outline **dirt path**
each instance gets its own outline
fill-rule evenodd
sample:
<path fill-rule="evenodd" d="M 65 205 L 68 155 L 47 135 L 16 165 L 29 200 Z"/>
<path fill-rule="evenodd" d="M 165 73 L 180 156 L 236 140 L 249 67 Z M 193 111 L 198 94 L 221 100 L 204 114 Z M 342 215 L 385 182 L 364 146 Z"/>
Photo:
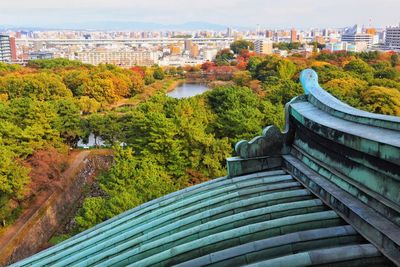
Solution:
<path fill-rule="evenodd" d="M 69 167 L 63 172 L 61 181 L 63 182 L 58 185 L 52 188 L 52 190 L 44 191 L 39 194 L 31 205 L 23 211 L 17 220 L 11 225 L 3 230 L 0 234 L 0 250 L 5 247 L 8 243 L 12 241 L 15 236 L 21 231 L 26 222 L 37 212 L 50 196 L 57 190 L 70 182 L 70 181 L 79 170 L 80 164 L 91 154 L 91 150 L 83 150 L 79 151 L 72 151 L 68 159 Z"/>

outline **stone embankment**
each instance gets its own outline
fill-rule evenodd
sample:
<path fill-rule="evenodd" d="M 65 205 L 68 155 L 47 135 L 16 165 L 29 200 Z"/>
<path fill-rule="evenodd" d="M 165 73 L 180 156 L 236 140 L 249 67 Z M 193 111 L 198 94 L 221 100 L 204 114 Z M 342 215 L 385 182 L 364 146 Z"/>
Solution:
<path fill-rule="evenodd" d="M 105 150 L 94 150 L 92 151 L 81 151 L 78 155 L 73 163 L 66 171 L 63 176 L 65 181 L 63 187 L 53 192 L 36 210 L 32 211 L 29 218 L 23 218 L 23 221 L 18 221 L 11 228 L 0 237 L 0 266 L 12 263 L 27 257 L 36 253 L 44 248 L 51 237 L 58 229 L 70 216 L 75 210 L 76 203 L 80 200 L 85 188 L 93 183 L 93 178 L 102 170 L 108 169 L 112 162 L 112 156 L 111 151 Z"/>

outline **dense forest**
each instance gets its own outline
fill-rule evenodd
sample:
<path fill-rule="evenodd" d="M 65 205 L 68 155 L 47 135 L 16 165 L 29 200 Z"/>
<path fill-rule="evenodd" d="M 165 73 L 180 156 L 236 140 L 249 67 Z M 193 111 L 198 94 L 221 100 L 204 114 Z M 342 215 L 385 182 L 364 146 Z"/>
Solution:
<path fill-rule="evenodd" d="M 354 54 L 344 52 L 315 54 L 307 57 L 300 55 L 287 58 L 255 55 L 247 50 L 251 46 L 243 42 L 233 44 L 232 50 L 222 50 L 214 62 L 206 62 L 203 66 L 182 68 L 138 67 L 126 69 L 108 65 L 90 66 L 77 62 L 60 59 L 55 60 L 33 61 L 26 67 L 0 64 L 0 158 L 0 219 L 7 224 L 17 215 L 23 203 L 35 196 L 37 188 L 32 188 L 31 174 L 36 165 L 30 164 L 40 151 L 54 151 L 61 154 L 68 153 L 68 147 L 74 147 L 80 138 L 85 138 L 91 133 L 101 138 L 114 149 L 114 163 L 111 169 L 96 179 L 103 195 L 86 198 L 76 217 L 76 231 L 81 231 L 135 206 L 165 194 L 206 180 L 225 175 L 225 158 L 233 154 L 233 146 L 239 139 L 248 139 L 260 133 L 262 128 L 271 124 L 283 127 L 283 106 L 292 98 L 303 93 L 299 81 L 299 74 L 302 69 L 312 67 L 318 72 L 322 86 L 337 97 L 355 107 L 377 113 L 400 116 L 400 62 L 398 54 L 373 52 Z M 165 85 L 186 75 L 197 74 L 210 80 L 221 80 L 214 89 L 195 97 L 184 99 L 174 99 L 165 95 Z M 127 98 L 139 98 L 137 105 L 112 110 L 107 108 L 114 103 Z"/>

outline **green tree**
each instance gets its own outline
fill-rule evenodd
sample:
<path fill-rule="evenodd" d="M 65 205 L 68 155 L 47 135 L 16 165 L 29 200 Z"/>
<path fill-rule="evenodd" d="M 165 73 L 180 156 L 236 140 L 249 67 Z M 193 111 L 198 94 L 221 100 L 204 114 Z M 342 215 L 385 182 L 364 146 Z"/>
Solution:
<path fill-rule="evenodd" d="M 258 65 L 260 65 L 263 61 L 263 57 L 259 56 L 252 56 L 254 57 L 250 57 L 248 62 L 247 65 L 247 70 L 252 74 L 253 78 L 256 78 L 256 72 Z"/>
<path fill-rule="evenodd" d="M 79 107 L 74 100 L 70 99 L 61 99 L 63 100 L 58 100 L 54 102 L 55 109 L 57 113 L 57 117 L 53 122 L 54 128 L 58 131 L 65 142 L 71 146 L 75 146 L 79 138 L 82 134 L 81 127 L 80 111 Z"/>
<path fill-rule="evenodd" d="M 234 53 L 238 55 L 239 54 L 244 50 L 254 50 L 254 43 L 250 41 L 244 40 L 238 40 L 234 42 L 230 45 L 230 48 Z"/>
<path fill-rule="evenodd" d="M 374 75 L 374 71 L 372 67 L 367 64 L 367 63 L 360 59 L 358 59 L 351 61 L 345 65 L 344 70 L 348 71 L 355 74 L 355 76 L 361 79 L 368 81 L 372 80 Z"/>
<path fill-rule="evenodd" d="M 263 115 L 258 108 L 260 105 L 259 99 L 254 95 L 250 89 L 243 87 L 232 87 L 217 88 L 208 93 L 207 95 L 209 103 L 212 109 L 216 113 L 217 117 L 214 125 L 216 137 L 220 138 L 227 137 L 231 139 L 233 143 L 242 139 L 248 139 L 259 133 L 262 126 L 262 121 Z"/>
<path fill-rule="evenodd" d="M 68 72 L 64 75 L 63 80 L 64 84 L 70 89 L 74 96 L 83 96 L 84 92 L 83 84 L 86 82 L 90 79 L 89 74 L 87 71 L 83 70 L 73 70 Z"/>
<path fill-rule="evenodd" d="M 250 82 L 252 79 L 251 73 L 248 71 L 237 71 L 239 72 L 235 72 L 232 79 L 237 85 L 242 86 L 248 86 Z"/>
<path fill-rule="evenodd" d="M 50 69 L 69 68 L 74 68 L 79 67 L 83 65 L 83 63 L 79 61 L 73 61 L 66 59 L 61 58 L 57 58 L 55 59 L 46 59 L 32 60 L 28 62 L 28 67 L 36 68 L 41 69 Z"/>
<path fill-rule="evenodd" d="M 154 79 L 153 71 L 151 69 L 147 68 L 145 71 L 145 74 L 144 79 L 145 85 L 149 85 L 155 82 L 155 77 Z"/>
<path fill-rule="evenodd" d="M 296 65 L 292 62 L 288 60 L 282 60 L 278 63 L 277 68 L 277 70 L 278 74 L 281 79 L 285 79 L 287 80 L 292 79 L 292 77 L 296 74 L 297 70 L 297 69 Z"/>
<path fill-rule="evenodd" d="M 79 107 L 83 114 L 89 114 L 94 113 L 100 110 L 101 106 L 101 104 L 97 101 L 94 99 L 87 96 L 83 96 L 76 100 Z"/>
<path fill-rule="evenodd" d="M 156 163 L 152 159 L 145 157 L 136 158 L 131 149 L 127 149 L 115 148 L 116 151 L 114 159 L 114 163 L 110 171 L 99 178 L 100 187 L 107 197 L 101 197 L 87 198 L 75 219 L 78 225 L 80 231 L 84 230 L 138 205 L 176 190 L 176 187 L 168 175 L 163 171 L 163 167 Z"/>
<path fill-rule="evenodd" d="M 396 54 L 391 55 L 390 60 L 392 67 L 396 67 L 398 65 L 400 60 L 399 59 L 399 54 L 395 53 Z"/>
<path fill-rule="evenodd" d="M 165 76 L 164 72 L 162 68 L 157 66 L 157 67 L 154 68 L 153 75 L 154 79 L 159 80 L 163 80 Z"/>
<path fill-rule="evenodd" d="M 272 56 L 267 56 L 257 67 L 255 72 L 255 76 L 258 80 L 262 81 L 266 81 L 271 77 L 279 77 L 278 68 L 280 60 L 280 59 L 277 58 Z"/>
<path fill-rule="evenodd" d="M 215 62 L 217 66 L 230 65 L 230 61 L 234 59 L 234 55 L 231 51 L 230 49 L 223 49 L 217 53 L 215 60 Z"/>
<path fill-rule="evenodd" d="M 265 84 L 266 90 L 266 98 L 274 104 L 279 104 L 284 105 L 290 101 L 293 98 L 304 93 L 302 88 L 300 84 L 295 82 L 291 80 L 287 80 L 281 79 L 283 80 L 277 80 L 277 81 L 273 83 L 269 83 Z"/>

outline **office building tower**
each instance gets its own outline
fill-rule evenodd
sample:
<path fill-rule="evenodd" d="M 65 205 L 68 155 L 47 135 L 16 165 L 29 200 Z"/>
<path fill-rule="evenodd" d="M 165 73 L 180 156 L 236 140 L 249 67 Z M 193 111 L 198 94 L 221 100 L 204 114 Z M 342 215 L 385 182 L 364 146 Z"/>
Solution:
<path fill-rule="evenodd" d="M 297 38 L 297 33 L 296 29 L 292 29 L 290 33 L 291 40 L 292 44 L 293 42 L 297 42 L 298 41 Z"/>
<path fill-rule="evenodd" d="M 232 37 L 233 36 L 233 32 L 232 28 L 228 27 L 230 28 L 227 28 L 227 31 L 226 36 L 228 37 Z"/>

